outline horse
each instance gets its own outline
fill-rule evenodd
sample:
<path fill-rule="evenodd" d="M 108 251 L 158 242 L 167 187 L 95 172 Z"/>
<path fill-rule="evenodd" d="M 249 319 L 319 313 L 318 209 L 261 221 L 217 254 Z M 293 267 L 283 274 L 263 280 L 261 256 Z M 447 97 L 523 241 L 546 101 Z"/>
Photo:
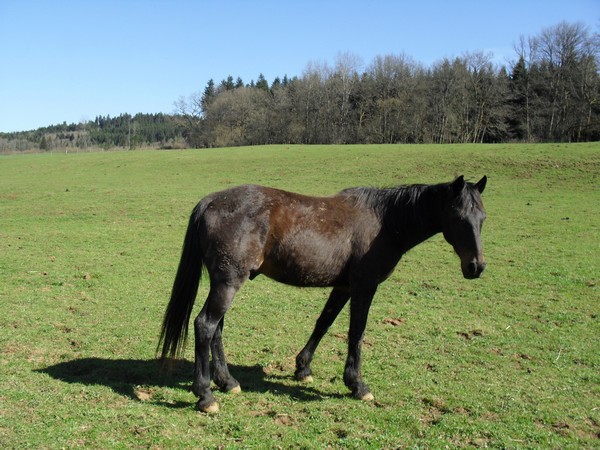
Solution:
<path fill-rule="evenodd" d="M 430 185 L 418 184 L 379 189 L 367 187 L 349 188 L 329 197 L 314 197 L 256 185 L 242 185 L 208 195 L 197 204 L 191 213 L 169 302 L 164 315 L 157 351 L 164 362 L 182 356 L 188 334 L 188 325 L 204 267 L 210 279 L 209 295 L 194 321 L 195 341 L 195 365 L 192 391 L 198 398 L 196 409 L 210 414 L 219 410 L 210 386 L 212 380 L 224 392 L 237 393 L 241 391 L 239 382 L 229 373 L 222 341 L 224 317 L 241 285 L 261 274 L 283 283 L 300 287 L 331 287 L 332 291 L 305 346 L 296 357 L 295 379 L 307 382 L 312 380 L 311 361 L 319 343 L 344 306 L 350 301 L 350 322 L 348 336 L 348 349 L 343 378 L 353 397 L 370 402 L 375 398 L 361 376 L 361 350 L 369 309 L 379 284 L 390 276 L 404 253 L 440 231 L 460 258 L 462 274 L 467 280 L 480 277 L 485 267 L 481 237 L 481 230 L 485 215 L 481 195 L 486 185 L 487 176 L 473 184 L 460 176 L 451 182 Z"/>

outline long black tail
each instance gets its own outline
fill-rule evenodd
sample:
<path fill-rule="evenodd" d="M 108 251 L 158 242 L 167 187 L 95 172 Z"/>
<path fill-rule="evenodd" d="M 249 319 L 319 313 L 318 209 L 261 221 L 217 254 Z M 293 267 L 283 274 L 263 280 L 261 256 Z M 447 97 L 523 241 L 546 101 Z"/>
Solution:
<path fill-rule="evenodd" d="M 157 353 L 160 352 L 162 358 L 177 358 L 183 354 L 188 334 L 188 326 L 201 277 L 203 264 L 198 230 L 196 221 L 197 209 L 195 209 L 190 218 L 184 241 L 181 258 L 175 279 L 169 304 L 165 312 L 159 341 L 157 347 Z"/>

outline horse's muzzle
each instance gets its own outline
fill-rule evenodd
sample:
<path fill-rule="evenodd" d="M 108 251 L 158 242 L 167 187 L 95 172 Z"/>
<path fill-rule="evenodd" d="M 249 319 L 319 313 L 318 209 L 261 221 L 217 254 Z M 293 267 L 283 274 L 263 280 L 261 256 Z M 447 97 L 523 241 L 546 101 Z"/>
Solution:
<path fill-rule="evenodd" d="M 465 263 L 461 264 L 463 273 L 463 276 L 467 279 L 476 279 L 480 277 L 486 266 L 486 262 L 482 259 L 475 258 Z"/>

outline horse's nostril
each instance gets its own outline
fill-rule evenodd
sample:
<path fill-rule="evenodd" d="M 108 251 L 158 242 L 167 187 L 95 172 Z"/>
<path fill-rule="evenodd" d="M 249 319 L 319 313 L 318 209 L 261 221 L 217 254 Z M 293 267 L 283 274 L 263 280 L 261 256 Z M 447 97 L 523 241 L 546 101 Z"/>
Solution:
<path fill-rule="evenodd" d="M 473 261 L 468 262 L 466 266 L 464 266 L 464 273 L 465 277 L 470 279 L 479 278 L 484 270 L 486 265 L 485 262 L 479 262 L 475 259 L 471 260 Z"/>
<path fill-rule="evenodd" d="M 478 270 L 478 267 L 476 262 L 470 262 L 468 266 L 469 272 L 469 273 L 474 275 L 477 274 Z"/>

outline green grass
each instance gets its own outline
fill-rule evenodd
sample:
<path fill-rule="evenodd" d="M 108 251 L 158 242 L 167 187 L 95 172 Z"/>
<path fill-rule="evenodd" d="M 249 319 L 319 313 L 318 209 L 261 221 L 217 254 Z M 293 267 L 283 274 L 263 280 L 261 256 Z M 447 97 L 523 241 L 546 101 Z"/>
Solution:
<path fill-rule="evenodd" d="M 339 146 L 280 146 L 207 150 L 4 156 L 0 158 L 0 447 L 193 448 L 281 447 L 286 448 L 441 448 L 445 447 L 550 448 L 600 447 L 600 313 L 598 289 L 600 268 L 600 143 L 569 145 Z M 318 348 L 313 365 L 315 382 L 305 386 L 293 381 L 294 358 L 307 339 L 327 296 L 327 290 L 290 288 L 261 277 L 244 285 L 225 321 L 225 345 L 234 375 L 241 381 L 243 392 L 236 396 L 216 393 L 222 411 L 210 416 L 196 413 L 191 392 L 192 348 L 188 346 L 187 357 L 168 378 L 159 372 L 153 356 L 161 320 L 168 300 L 189 213 L 198 200 L 207 193 L 240 183 L 258 183 L 311 194 L 327 195 L 349 186 L 445 182 L 462 173 L 472 180 L 489 175 L 484 200 L 488 215 L 483 234 L 488 269 L 479 281 L 463 280 L 457 258 L 440 235 L 409 252 L 376 295 L 365 336 L 363 373 L 377 400 L 368 404 L 350 398 L 342 380 L 348 318 L 345 310 Z M 207 283 L 202 284 L 196 311 L 207 294 Z"/>

